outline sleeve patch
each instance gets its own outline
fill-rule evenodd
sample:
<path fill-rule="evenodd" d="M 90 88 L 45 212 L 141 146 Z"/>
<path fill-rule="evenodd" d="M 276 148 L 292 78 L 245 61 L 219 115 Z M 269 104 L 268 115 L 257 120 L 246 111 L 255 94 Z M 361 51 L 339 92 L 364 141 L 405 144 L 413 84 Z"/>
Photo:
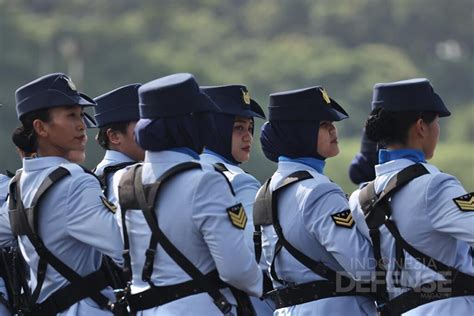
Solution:
<path fill-rule="evenodd" d="M 469 193 L 459 197 L 453 199 L 454 203 L 456 204 L 461 211 L 474 211 L 474 192 L 470 192 L 472 193 Z"/>
<path fill-rule="evenodd" d="M 339 226 L 351 229 L 354 225 L 354 220 L 352 216 L 352 214 L 350 210 L 346 210 L 335 214 L 332 214 L 331 217 L 336 225 Z"/>
<path fill-rule="evenodd" d="M 103 196 L 100 196 L 101 200 L 104 205 L 110 212 L 115 213 L 117 209 L 117 206 L 113 204 L 113 203 L 109 201 Z"/>
<path fill-rule="evenodd" d="M 227 208 L 227 212 L 229 216 L 229 218 L 232 224 L 236 227 L 243 230 L 245 227 L 247 222 L 247 218 L 243 205 L 240 203 L 237 204 L 231 207 Z"/>

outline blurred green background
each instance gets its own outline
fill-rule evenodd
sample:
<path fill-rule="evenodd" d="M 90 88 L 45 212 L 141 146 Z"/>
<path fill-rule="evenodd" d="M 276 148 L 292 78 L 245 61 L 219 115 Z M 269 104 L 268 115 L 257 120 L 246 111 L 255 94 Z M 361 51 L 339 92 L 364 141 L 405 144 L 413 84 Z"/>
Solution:
<path fill-rule="evenodd" d="M 351 118 L 337 124 L 340 134 L 341 155 L 328 161 L 327 174 L 348 192 L 355 188 L 348 179 L 347 167 L 359 148 L 359 136 L 370 106 L 373 83 L 393 81 L 416 77 L 427 77 L 453 113 L 451 117 L 442 120 L 442 137 L 433 162 L 445 171 L 459 177 L 468 191 L 474 189 L 474 66 L 473 59 L 474 37 L 474 0 L 271 0 L 249 1 L 190 0 L 176 1 L 82 0 L 52 1 L 0 0 L 0 102 L 4 105 L 0 113 L 0 169 L 14 170 L 21 166 L 10 139 L 11 132 L 17 125 L 14 96 L 16 88 L 42 75 L 53 72 L 64 72 L 71 76 L 79 90 L 93 97 L 128 83 L 147 81 L 176 72 L 192 72 L 202 85 L 241 83 L 248 85 L 251 96 L 266 109 L 269 93 L 317 85 L 322 85 L 349 113 Z M 258 143 L 259 130 L 257 128 L 252 160 L 242 166 L 262 181 L 274 171 L 275 165 L 264 158 Z M 100 160 L 104 152 L 94 142 L 94 131 L 90 131 L 86 165 L 92 169 Z"/>

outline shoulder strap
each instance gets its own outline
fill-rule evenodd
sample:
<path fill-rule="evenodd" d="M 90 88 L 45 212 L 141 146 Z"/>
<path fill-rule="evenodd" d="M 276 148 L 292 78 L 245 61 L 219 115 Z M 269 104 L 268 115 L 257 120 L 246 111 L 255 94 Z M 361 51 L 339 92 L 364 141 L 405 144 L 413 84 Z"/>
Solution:
<path fill-rule="evenodd" d="M 396 276 L 404 262 L 403 250 L 407 251 L 409 254 L 425 266 L 429 263 L 434 263 L 435 265 L 430 264 L 429 268 L 441 274 L 448 279 L 453 281 L 454 284 L 460 287 L 474 291 L 474 276 L 468 275 L 433 258 L 424 254 L 416 249 L 404 240 L 395 224 L 390 218 L 391 214 L 391 210 L 389 198 L 412 180 L 430 172 L 421 164 L 414 164 L 404 169 L 391 179 L 381 194 L 377 195 L 374 189 L 373 181 L 360 191 L 359 202 L 366 215 L 366 220 L 374 248 L 374 256 L 378 263 L 376 267 L 384 273 L 384 278 L 386 278 L 386 270 L 381 256 L 379 227 L 384 224 L 395 239 L 397 261 L 395 274 Z"/>
<path fill-rule="evenodd" d="M 155 286 L 151 281 L 151 275 L 153 271 L 153 263 L 158 242 L 170 257 L 194 280 L 212 297 L 216 306 L 224 313 L 230 311 L 231 306 L 216 286 L 210 283 L 202 272 L 175 247 L 159 227 L 158 220 L 155 211 L 155 205 L 157 196 L 162 185 L 177 175 L 181 173 L 189 170 L 201 168 L 200 163 L 191 162 L 187 162 L 175 166 L 167 171 L 159 177 L 155 183 L 148 185 L 143 185 L 142 180 L 142 171 L 137 167 L 133 167 L 122 177 L 121 181 L 122 189 L 119 185 L 119 192 L 121 208 L 123 215 L 125 210 L 121 207 L 140 209 L 142 212 L 152 233 L 148 249 L 145 254 L 146 258 L 142 273 L 142 279 L 153 287 Z M 122 214 L 122 222 L 125 223 L 125 218 Z M 130 193 L 126 188 L 133 189 Z M 125 198 L 124 203 L 122 205 L 122 198 Z M 133 202 L 129 199 L 133 196 Z M 137 202 L 139 207 L 135 207 Z"/>
<path fill-rule="evenodd" d="M 16 221 L 12 221 L 12 212 L 17 212 L 18 199 L 21 199 L 21 196 L 17 196 L 18 192 L 17 185 L 18 187 L 20 182 L 22 171 L 20 170 L 12 179 L 9 185 L 9 201 L 8 199 L 9 206 L 9 210 L 10 224 L 12 232 L 15 237 L 22 233 L 21 227 L 28 224 L 28 220 L 25 221 L 23 216 L 15 215 L 18 217 Z M 23 225 L 19 223 L 24 222 Z"/>
<path fill-rule="evenodd" d="M 215 169 L 221 172 L 221 173 L 229 171 L 227 167 L 222 163 L 218 162 L 219 163 L 214 163 L 213 165 Z"/>
<path fill-rule="evenodd" d="M 25 208 L 21 199 L 20 190 L 20 186 L 21 172 L 18 173 L 13 179 L 10 185 L 10 191 L 11 197 L 9 206 L 10 210 L 9 214 L 12 230 L 15 236 L 22 235 L 27 235 L 30 231 L 37 236 L 36 233 L 38 227 L 37 216 L 35 209 L 42 198 L 54 184 L 70 174 L 68 170 L 62 167 L 59 167 L 49 174 L 42 182 L 37 191 L 29 208 Z"/>
<path fill-rule="evenodd" d="M 41 238 L 37 233 L 38 229 L 38 218 L 39 206 L 42 199 L 50 189 L 71 173 L 64 167 L 59 167 L 49 174 L 43 181 L 39 187 L 32 201 L 31 207 L 25 208 L 21 199 L 20 182 L 20 172 L 14 184 L 15 188 L 15 209 L 10 209 L 9 215 L 12 222 L 17 224 L 11 225 L 19 228 L 18 232 L 22 235 L 26 235 L 29 240 L 35 248 L 37 253 L 40 258 L 37 271 L 37 285 L 33 292 L 31 300 L 34 304 L 38 298 L 45 278 L 47 266 L 49 264 L 71 283 L 81 281 L 82 277 L 64 263 L 52 253 L 49 250 L 44 244 Z M 103 307 L 107 305 L 108 299 L 99 292 L 93 292 L 90 296 L 99 306 Z"/>
<path fill-rule="evenodd" d="M 255 226 L 265 225 L 269 225 L 273 223 L 272 218 L 271 202 L 272 194 L 270 187 L 271 178 L 269 178 L 260 189 L 257 194 L 255 200 L 253 208 L 253 218 Z"/>
<path fill-rule="evenodd" d="M 214 166 L 215 171 L 219 172 L 226 180 L 227 183 L 231 191 L 232 195 L 236 196 L 235 195 L 235 192 L 230 181 L 224 173 L 229 171 L 225 165 L 221 163 L 216 163 L 212 166 Z"/>
<path fill-rule="evenodd" d="M 103 173 L 99 176 L 97 176 L 101 184 L 102 189 L 105 196 L 108 198 L 107 194 L 108 188 L 108 183 L 107 179 L 109 175 L 114 173 L 126 167 L 137 163 L 135 162 L 122 162 L 124 163 L 120 163 L 113 165 L 108 166 L 103 169 Z"/>
<path fill-rule="evenodd" d="M 123 272 L 127 280 L 132 280 L 133 275 L 132 272 L 130 252 L 130 245 L 127 227 L 126 218 L 126 211 L 132 209 L 140 209 L 140 206 L 137 201 L 135 197 L 135 180 L 136 174 L 141 174 L 142 168 L 142 164 L 136 164 L 126 171 L 121 178 L 119 183 L 118 190 L 121 214 L 122 230 L 123 237 L 124 243 L 124 252 L 123 250 L 124 265 Z"/>
<path fill-rule="evenodd" d="M 274 266 L 276 256 L 283 247 L 296 259 L 302 264 L 315 273 L 332 282 L 336 282 L 337 277 L 336 276 L 337 273 L 326 266 L 321 262 L 317 262 L 300 251 L 287 241 L 283 234 L 283 231 L 278 218 L 278 202 L 277 197 L 279 193 L 292 184 L 301 181 L 312 178 L 312 175 L 306 171 L 298 171 L 291 174 L 283 180 L 282 184 L 273 191 L 272 196 L 272 201 L 271 205 L 272 211 L 272 217 L 273 225 L 277 234 L 278 239 L 271 267 L 271 274 L 274 279 L 279 280 L 276 274 Z M 352 282 L 345 276 L 340 275 L 340 280 L 346 284 Z"/>
<path fill-rule="evenodd" d="M 376 272 L 377 282 L 379 292 L 386 290 L 386 276 L 387 272 L 385 264 L 381 254 L 380 235 L 379 227 L 386 224 L 387 220 L 391 215 L 391 209 L 389 200 L 392 195 L 412 180 L 429 172 L 422 164 L 414 164 L 401 171 L 392 178 L 381 193 L 377 194 L 375 190 L 375 181 L 369 182 L 367 186 L 362 189 L 359 194 L 359 202 L 363 211 L 366 216 L 365 219 L 369 229 L 369 234 L 373 245 L 374 255 L 376 262 L 375 268 Z M 404 266 L 404 257 L 403 250 L 400 243 L 396 240 L 396 250 L 395 248 L 396 261 L 393 281 L 395 286 L 400 286 L 401 266 Z"/>

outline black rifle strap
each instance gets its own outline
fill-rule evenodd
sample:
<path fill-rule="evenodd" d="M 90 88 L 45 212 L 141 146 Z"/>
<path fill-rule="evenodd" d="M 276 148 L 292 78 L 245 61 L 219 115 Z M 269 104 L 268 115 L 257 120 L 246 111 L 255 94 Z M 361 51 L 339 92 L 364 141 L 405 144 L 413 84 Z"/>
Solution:
<path fill-rule="evenodd" d="M 36 303 L 38 298 L 45 278 L 48 263 L 59 273 L 71 283 L 80 283 L 82 278 L 81 276 L 65 264 L 47 249 L 42 240 L 36 232 L 38 227 L 38 222 L 39 206 L 43 197 L 53 185 L 70 174 L 68 170 L 62 167 L 59 167 L 46 177 L 38 189 L 34 197 L 30 208 L 33 212 L 33 226 L 29 221 L 21 198 L 20 185 L 20 178 L 21 174 L 18 174 L 18 180 L 16 183 L 16 205 L 19 216 L 23 216 L 23 222 L 30 224 L 25 226 L 26 235 L 34 247 L 39 257 L 37 273 L 37 284 L 31 298 L 31 303 Z M 99 292 L 94 292 L 89 295 L 100 307 L 104 307 L 108 305 L 109 300 Z"/>
<path fill-rule="evenodd" d="M 135 173 L 135 195 L 142 212 L 152 232 L 152 237 L 150 241 L 149 249 L 147 250 L 149 258 L 154 258 L 154 254 L 158 242 L 172 259 L 213 298 L 215 304 L 223 314 L 230 311 L 232 307 L 224 296 L 215 285 L 211 284 L 203 273 L 187 258 L 173 245 L 160 228 L 155 214 L 154 207 L 160 186 L 175 175 L 182 172 L 193 169 L 201 168 L 200 163 L 191 162 L 187 162 L 174 166 L 161 175 L 157 180 L 150 188 L 147 195 L 141 180 L 141 172 Z M 151 248 L 152 244 L 155 244 L 154 248 Z"/>

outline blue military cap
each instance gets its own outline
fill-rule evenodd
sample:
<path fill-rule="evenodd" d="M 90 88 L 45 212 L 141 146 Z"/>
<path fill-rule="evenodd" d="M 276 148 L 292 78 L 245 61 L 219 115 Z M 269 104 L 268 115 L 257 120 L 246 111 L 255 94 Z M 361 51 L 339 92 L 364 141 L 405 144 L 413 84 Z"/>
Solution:
<path fill-rule="evenodd" d="M 89 128 L 95 128 L 97 127 L 97 123 L 91 115 L 85 112 L 84 111 L 84 115 L 83 119 L 86 127 Z"/>
<path fill-rule="evenodd" d="M 132 121 L 137 121 L 140 119 L 138 103 L 139 105 L 138 90 L 141 85 L 142 84 L 136 83 L 120 87 L 97 97 L 93 99 L 97 104 L 94 116 L 97 122 L 97 127 L 102 127 L 110 123 Z"/>
<path fill-rule="evenodd" d="M 145 118 L 174 117 L 186 115 L 199 112 L 218 112 L 220 109 L 206 94 L 202 92 L 193 75 L 188 73 L 179 73 L 160 78 L 147 83 L 141 86 L 138 91 L 139 93 L 140 117 Z"/>
<path fill-rule="evenodd" d="M 399 112 L 402 111 L 429 111 L 436 112 L 441 117 L 448 116 L 451 114 L 438 94 L 435 93 L 433 88 L 428 80 L 424 78 L 416 78 L 402 81 L 387 83 L 379 83 L 375 84 L 373 90 L 372 109 L 381 107 L 389 111 Z"/>
<path fill-rule="evenodd" d="M 38 110 L 61 106 L 74 106 L 78 105 L 83 106 L 95 106 L 96 104 L 90 97 L 77 91 L 75 85 L 69 77 L 62 73 L 52 73 L 39 78 L 17 89 L 15 94 L 16 98 L 16 105 L 17 115 L 20 120 L 24 114 Z"/>
<path fill-rule="evenodd" d="M 272 121 L 278 120 L 291 121 L 299 120 L 306 121 L 339 121 L 349 117 L 346 112 L 334 99 L 330 98 L 324 88 L 320 86 L 315 86 L 296 90 L 274 93 L 270 95 L 269 110 L 269 120 Z"/>
<path fill-rule="evenodd" d="M 205 93 L 218 105 L 221 110 L 221 113 L 245 117 L 257 117 L 265 119 L 265 115 L 262 109 L 258 103 L 250 97 L 247 87 L 243 85 L 225 85 L 221 86 L 204 86 L 200 89 Z"/>

